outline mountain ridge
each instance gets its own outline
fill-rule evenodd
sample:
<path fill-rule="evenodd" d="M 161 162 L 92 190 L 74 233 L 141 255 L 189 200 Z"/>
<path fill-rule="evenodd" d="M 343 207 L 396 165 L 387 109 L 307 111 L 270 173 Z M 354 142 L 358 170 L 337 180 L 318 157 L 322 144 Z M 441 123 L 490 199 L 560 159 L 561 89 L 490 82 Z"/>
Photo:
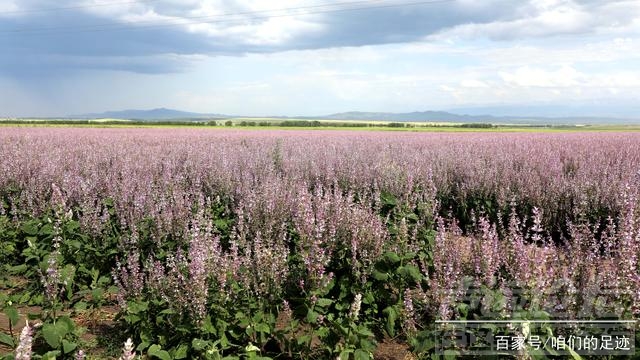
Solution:
<path fill-rule="evenodd" d="M 427 110 L 401 113 L 389 112 L 374 112 L 354 111 L 342 112 L 318 116 L 272 116 L 268 118 L 283 119 L 335 120 L 368 121 L 411 122 L 444 122 L 469 123 L 522 124 L 600 124 L 606 123 L 617 124 L 635 124 L 640 123 L 640 119 L 636 119 L 600 116 L 576 116 L 556 117 L 534 116 L 506 116 L 457 114 L 447 111 L 431 111 Z M 108 118 L 152 121 L 165 120 L 188 120 L 238 118 L 264 118 L 256 116 L 244 116 L 228 115 L 217 113 L 198 113 L 165 108 L 156 108 L 147 110 L 132 109 L 117 111 L 107 111 L 100 113 L 93 113 L 69 116 L 74 119 L 95 119 Z"/>

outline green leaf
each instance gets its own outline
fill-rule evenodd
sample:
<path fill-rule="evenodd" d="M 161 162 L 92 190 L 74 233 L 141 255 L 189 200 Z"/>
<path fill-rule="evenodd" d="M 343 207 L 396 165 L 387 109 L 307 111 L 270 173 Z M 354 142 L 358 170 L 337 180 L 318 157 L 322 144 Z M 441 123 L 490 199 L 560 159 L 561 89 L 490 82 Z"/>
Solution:
<path fill-rule="evenodd" d="M 72 319 L 67 316 L 62 316 L 58 318 L 55 325 L 61 327 L 63 333 L 64 331 L 64 334 L 60 337 L 64 337 L 67 333 L 70 333 L 74 331 L 75 327 L 75 325 Z"/>
<path fill-rule="evenodd" d="M 8 318 L 10 322 L 11 327 L 15 327 L 19 319 L 19 314 L 16 308 L 12 306 L 11 306 L 4 309 L 4 312 Z"/>
<path fill-rule="evenodd" d="M 454 360 L 457 358 L 458 358 L 459 353 L 457 351 L 453 350 L 445 350 L 444 353 L 444 359 L 447 360 Z"/>
<path fill-rule="evenodd" d="M 76 343 L 65 340 L 62 340 L 62 342 L 63 352 L 67 354 L 71 353 L 71 352 L 77 348 L 77 344 Z"/>
<path fill-rule="evenodd" d="M 40 230 L 40 235 L 46 236 L 50 236 L 54 234 L 54 229 L 52 224 L 50 223 L 45 223 Z"/>
<path fill-rule="evenodd" d="M 141 317 L 137 315 L 125 315 L 124 318 L 127 324 L 133 325 L 141 321 Z"/>
<path fill-rule="evenodd" d="M 100 301 L 103 300 L 104 296 L 104 291 L 103 289 L 98 287 L 99 288 L 96 288 L 91 291 L 91 295 L 94 302 Z"/>
<path fill-rule="evenodd" d="M 30 221 L 25 223 L 21 225 L 21 231 L 28 235 L 34 236 L 38 234 L 38 223 L 34 221 Z"/>
<path fill-rule="evenodd" d="M 371 360 L 372 358 L 371 354 L 360 349 L 356 349 L 354 354 L 355 360 Z"/>
<path fill-rule="evenodd" d="M 9 273 L 16 275 L 22 274 L 27 271 L 28 267 L 26 264 L 21 264 L 19 265 L 13 266 L 9 268 Z"/>
<path fill-rule="evenodd" d="M 386 206 L 391 207 L 395 207 L 397 204 L 397 200 L 394 195 L 386 191 L 382 191 L 380 197 L 382 203 Z"/>
<path fill-rule="evenodd" d="M 173 356 L 174 359 L 183 359 L 187 358 L 189 349 L 189 346 L 185 344 L 181 344 L 176 348 L 174 353 Z"/>
<path fill-rule="evenodd" d="M 51 323 L 43 324 L 42 330 L 42 334 L 45 340 L 50 347 L 55 349 L 59 348 L 61 339 L 66 335 L 66 331 L 59 326 Z"/>
<path fill-rule="evenodd" d="M 309 344 L 311 340 L 311 336 L 309 335 L 302 335 L 304 336 L 300 336 L 296 337 L 296 341 L 298 346 L 303 345 Z"/>
<path fill-rule="evenodd" d="M 75 249 L 78 250 L 82 248 L 82 244 L 80 241 L 76 240 L 71 240 L 73 241 L 66 241 L 65 244 L 70 247 Z"/>
<path fill-rule="evenodd" d="M 144 312 L 148 310 L 148 302 L 138 301 L 129 301 L 127 304 L 127 309 L 128 313 L 133 314 L 138 314 L 142 312 Z"/>
<path fill-rule="evenodd" d="M 373 337 L 375 336 L 373 332 L 367 328 L 363 326 L 360 326 L 357 331 L 359 335 L 361 335 L 367 337 Z"/>
<path fill-rule="evenodd" d="M 325 308 L 327 307 L 333 303 L 333 300 L 325 298 L 319 298 L 318 300 L 317 298 L 316 306 L 323 307 L 321 308 Z"/>
<path fill-rule="evenodd" d="M 362 303 L 365 304 L 372 304 L 376 303 L 376 299 L 374 296 L 373 292 L 367 292 L 363 294 L 362 299 Z"/>
<path fill-rule="evenodd" d="M 172 360 L 170 355 L 167 351 L 163 350 L 162 350 L 160 346 L 156 344 L 149 346 L 149 348 L 147 354 L 150 358 L 156 357 L 162 360 Z"/>
<path fill-rule="evenodd" d="M 202 351 L 208 348 L 212 343 L 209 341 L 197 338 L 192 340 L 192 346 L 195 351 Z"/>
<path fill-rule="evenodd" d="M 268 324 L 264 323 L 259 323 L 255 325 L 255 331 L 257 332 L 266 333 L 266 334 L 270 333 L 270 328 Z"/>
<path fill-rule="evenodd" d="M 466 319 L 468 315 L 469 305 L 465 303 L 458 303 L 457 306 L 457 310 L 461 317 L 465 319 Z"/>
<path fill-rule="evenodd" d="M 389 278 L 389 274 L 376 270 L 374 270 L 372 274 L 374 279 L 380 281 L 387 281 Z"/>
<path fill-rule="evenodd" d="M 340 353 L 338 358 L 341 360 L 349 360 L 350 356 L 350 355 L 352 352 L 353 351 L 349 349 L 345 349 Z"/>
<path fill-rule="evenodd" d="M 60 351 L 49 351 L 43 355 L 41 359 L 44 360 L 56 360 L 56 358 L 60 355 Z"/>
<path fill-rule="evenodd" d="M 77 310 L 86 310 L 88 307 L 88 303 L 83 301 L 79 301 L 74 305 L 74 309 Z"/>
<path fill-rule="evenodd" d="M 398 315 L 395 306 L 389 306 L 383 310 L 383 314 L 386 315 L 386 321 L 385 328 L 390 337 L 394 337 L 395 335 L 395 323 L 397 319 Z"/>
<path fill-rule="evenodd" d="M 419 283 L 422 279 L 423 277 L 420 271 L 416 266 L 412 265 L 406 265 L 398 268 L 397 273 L 407 280 L 411 280 L 415 283 Z"/>
<path fill-rule="evenodd" d="M 392 252 L 387 252 L 383 255 L 385 262 L 387 262 L 393 264 L 399 263 L 401 260 L 401 259 L 396 253 Z"/>
<path fill-rule="evenodd" d="M 425 353 L 431 351 L 435 346 L 433 338 L 429 331 L 422 331 L 414 338 L 410 340 L 410 343 L 414 349 L 415 352 L 420 353 Z"/>
<path fill-rule="evenodd" d="M 214 327 L 211 321 L 211 317 L 207 316 L 204 320 L 201 326 L 201 330 L 206 334 L 217 334 L 217 332 L 216 327 Z M 220 330 L 224 331 L 224 328 Z"/>
<path fill-rule="evenodd" d="M 309 310 L 306 317 L 306 321 L 311 324 L 315 324 L 319 315 L 317 312 L 310 310 Z"/>
<path fill-rule="evenodd" d="M 2 332 L 0 332 L 0 343 L 7 345 L 11 348 L 15 347 L 14 340 L 11 336 Z"/>

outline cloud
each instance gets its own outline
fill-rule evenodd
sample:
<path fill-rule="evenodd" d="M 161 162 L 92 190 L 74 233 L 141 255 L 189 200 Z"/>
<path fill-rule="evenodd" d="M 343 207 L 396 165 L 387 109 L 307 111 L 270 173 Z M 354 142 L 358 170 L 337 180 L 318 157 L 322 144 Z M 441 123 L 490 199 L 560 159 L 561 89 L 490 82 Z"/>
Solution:
<path fill-rule="evenodd" d="M 632 25 L 638 18 L 639 3 L 630 1 L 606 1 L 532 0 L 524 3 L 504 0 L 486 0 L 428 1 L 422 4 L 395 6 L 403 2 L 381 0 L 350 5 L 339 3 L 331 5 L 318 1 L 284 0 L 273 2 L 253 0 L 228 1 L 224 0 L 165 0 L 135 3 L 130 2 L 101 6 L 92 1 L 77 2 L 69 0 L 57 1 L 56 7 L 68 9 L 55 11 L 36 11 L 51 8 L 51 3 L 43 0 L 1 1 L 0 46 L 6 51 L 0 71 L 12 76 L 89 68 L 149 73 L 183 71 L 193 64 L 186 58 L 178 58 L 174 55 L 239 56 L 249 53 L 270 53 L 284 51 L 418 42 L 427 39 L 483 36 L 501 40 L 614 30 Z"/>
<path fill-rule="evenodd" d="M 526 66 L 516 69 L 513 73 L 505 72 L 501 72 L 500 76 L 505 83 L 512 86 L 527 87 L 569 87 L 579 85 L 581 81 L 585 76 L 574 69 L 570 66 L 564 66 L 556 70 L 548 70 L 540 68 L 535 68 Z"/>
<path fill-rule="evenodd" d="M 61 114 L 95 112 L 115 108 L 156 107 L 171 106 L 193 111 L 260 114 L 316 114 L 351 110 L 406 111 L 445 107 L 460 104 L 520 103 L 524 101 L 585 101 L 593 99 L 637 98 L 640 93 L 640 76 L 635 74 L 640 63 L 640 1 L 573 0 L 472 0 L 432 1 L 428 4 L 377 8 L 372 7 L 406 2 L 402 0 L 374 0 L 349 6 L 326 5 L 326 0 L 286 0 L 269 2 L 256 0 L 156 0 L 107 6 L 77 7 L 116 0 L 59 0 L 54 7 L 75 7 L 58 11 L 33 11 L 54 6 L 45 0 L 0 0 L 0 98 L 5 99 L 0 105 L 17 113 L 36 114 L 31 110 L 41 107 L 40 112 Z"/>
<path fill-rule="evenodd" d="M 461 81 L 460 85 L 465 88 L 489 88 L 488 84 L 482 81 L 475 79 L 465 79 Z"/>
<path fill-rule="evenodd" d="M 591 0 L 583 1 L 561 0 L 533 0 L 517 8 L 512 18 L 482 23 L 469 23 L 457 25 L 443 30 L 430 38 L 470 38 L 485 37 L 500 41 L 553 36 L 587 34 L 614 32 L 621 30 L 628 31 L 630 26 L 638 29 L 638 21 L 640 13 L 640 4 L 636 1 L 621 1 Z"/>
<path fill-rule="evenodd" d="M 49 71 L 70 70 L 84 67 L 123 70 L 135 72 L 178 71 L 185 68 L 168 57 L 166 66 L 158 66 L 157 59 L 164 54 L 195 55 L 243 55 L 249 53 L 270 53 L 282 51 L 372 45 L 418 41 L 428 35 L 461 23 L 489 22 L 496 17 L 508 17 L 512 7 L 507 6 L 498 11 L 476 11 L 488 8 L 493 1 L 488 1 L 482 6 L 467 7 L 467 1 L 439 2 L 391 7 L 395 1 L 375 1 L 350 5 L 327 5 L 323 2 L 293 1 L 268 2 L 252 0 L 232 2 L 220 0 L 214 1 L 160 1 L 80 8 L 78 3 L 68 0 L 57 2 L 56 7 L 71 7 L 67 10 L 38 12 L 33 10 L 51 7 L 50 3 L 42 0 L 29 0 L 20 3 L 20 12 L 4 13 L 0 28 L 0 46 L 7 50 L 2 71 L 6 74 L 23 74 L 52 67 Z M 74 66 L 65 66 L 55 59 L 47 64 L 46 59 L 52 55 L 56 58 L 78 56 L 81 60 L 69 62 Z M 21 68 L 22 58 L 40 57 L 36 69 L 27 62 Z M 147 56 L 151 70 L 144 70 L 140 65 Z M 132 57 L 131 66 L 127 67 L 124 62 L 112 60 Z M 17 3 L 4 3 L 4 7 L 14 9 Z M 290 10 L 272 11 L 274 7 Z M 89 57 L 95 57 L 95 61 L 84 61 Z"/>

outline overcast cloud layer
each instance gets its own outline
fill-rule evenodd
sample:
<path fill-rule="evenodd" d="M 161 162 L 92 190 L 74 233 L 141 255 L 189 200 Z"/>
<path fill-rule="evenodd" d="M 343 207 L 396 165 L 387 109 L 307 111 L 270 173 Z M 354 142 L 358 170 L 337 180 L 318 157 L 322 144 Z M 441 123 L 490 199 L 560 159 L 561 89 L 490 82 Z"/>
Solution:
<path fill-rule="evenodd" d="M 526 105 L 562 105 L 587 111 L 592 106 L 614 105 L 622 116 L 633 116 L 632 107 L 640 98 L 640 1 L 572 0 L 515 1 L 503 0 L 412 1 L 408 0 L 346 1 L 170 0 L 56 0 L 0 0 L 0 116 L 50 116 L 131 108 L 172 107 L 190 111 L 258 115 L 313 115 L 352 110 L 375 111 L 404 111 L 509 105 L 526 112 Z"/>

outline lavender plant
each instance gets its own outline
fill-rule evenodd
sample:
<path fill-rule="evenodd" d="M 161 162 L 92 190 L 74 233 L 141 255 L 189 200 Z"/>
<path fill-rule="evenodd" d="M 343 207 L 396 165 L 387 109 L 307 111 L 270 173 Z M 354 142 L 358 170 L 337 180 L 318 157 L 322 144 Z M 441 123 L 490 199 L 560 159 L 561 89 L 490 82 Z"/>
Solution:
<path fill-rule="evenodd" d="M 371 356 L 375 337 L 391 336 L 412 343 L 417 351 L 428 346 L 419 344 L 434 320 L 551 316 L 560 319 L 605 317 L 635 319 L 640 314 L 640 233 L 637 166 L 640 162 L 640 135 L 634 133 L 480 134 L 271 131 L 200 131 L 196 129 L 102 129 L 4 128 L 0 136 L 0 238 L 7 271 L 38 283 L 24 302 L 55 303 L 62 313 L 99 287 L 116 286 L 122 324 L 143 355 L 179 358 L 288 353 L 291 358 L 335 355 Z M 71 331 L 56 324 L 56 337 L 47 325 L 49 342 L 58 349 Z"/>

